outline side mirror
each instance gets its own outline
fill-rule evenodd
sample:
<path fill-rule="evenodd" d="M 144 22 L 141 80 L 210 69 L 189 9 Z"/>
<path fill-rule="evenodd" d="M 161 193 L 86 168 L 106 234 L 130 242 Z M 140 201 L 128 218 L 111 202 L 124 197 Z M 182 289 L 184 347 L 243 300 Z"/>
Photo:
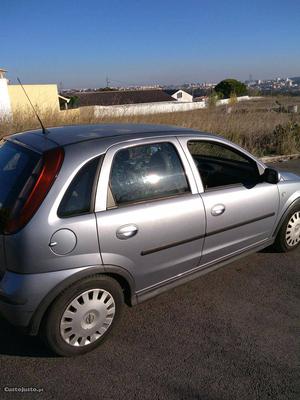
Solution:
<path fill-rule="evenodd" d="M 276 170 L 271 168 L 267 168 L 264 170 L 263 177 L 263 181 L 272 184 L 276 184 L 279 182 L 280 178 L 279 172 Z"/>

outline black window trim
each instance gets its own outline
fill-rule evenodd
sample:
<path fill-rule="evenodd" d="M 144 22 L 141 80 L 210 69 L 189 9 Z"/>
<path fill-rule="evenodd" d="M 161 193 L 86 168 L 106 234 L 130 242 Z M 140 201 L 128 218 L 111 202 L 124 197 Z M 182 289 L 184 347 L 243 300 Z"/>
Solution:
<path fill-rule="evenodd" d="M 104 158 L 104 154 L 100 154 L 102 155 L 96 156 L 99 158 L 98 163 L 95 174 L 93 183 L 92 190 L 90 206 L 90 213 L 96 212 L 95 211 L 95 207 L 97 191 L 100 175 L 101 169 L 103 162 Z"/>

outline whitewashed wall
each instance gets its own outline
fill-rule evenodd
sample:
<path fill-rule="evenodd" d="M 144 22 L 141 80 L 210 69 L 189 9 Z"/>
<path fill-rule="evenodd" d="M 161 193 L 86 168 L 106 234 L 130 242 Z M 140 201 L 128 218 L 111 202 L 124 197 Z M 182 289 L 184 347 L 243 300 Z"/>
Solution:
<path fill-rule="evenodd" d="M 248 96 L 243 96 L 237 97 L 237 102 L 252 100 L 258 99 L 262 98 L 260 96 L 252 97 Z M 231 99 L 221 99 L 216 102 L 217 107 L 219 105 L 225 105 L 230 103 Z"/>
<path fill-rule="evenodd" d="M 147 103 L 137 104 L 123 105 L 105 106 L 94 106 L 95 117 L 108 116 L 117 116 L 115 117 L 134 115 L 143 115 L 164 113 L 179 112 L 192 110 L 205 108 L 207 104 L 204 101 L 200 102 L 191 102 L 187 103 L 167 102 Z"/>
<path fill-rule="evenodd" d="M 0 82 L 0 119 L 6 118 L 10 118 L 11 116 L 11 106 L 10 99 L 8 91 L 7 83 L 7 79 L 1 77 Z"/>
<path fill-rule="evenodd" d="M 112 106 L 94 106 L 94 111 L 95 117 L 101 117 L 105 116 L 112 117 L 117 117 L 137 115 L 144 115 L 164 113 L 180 112 L 193 110 L 206 108 L 208 104 L 204 101 L 199 102 L 188 102 L 184 103 L 170 102 L 145 103 L 139 104 L 118 105 Z M 242 96 L 237 98 L 237 102 L 244 101 L 261 98 L 259 97 Z M 217 101 L 216 105 L 218 106 L 222 105 L 229 104 L 230 99 L 225 99 Z"/>

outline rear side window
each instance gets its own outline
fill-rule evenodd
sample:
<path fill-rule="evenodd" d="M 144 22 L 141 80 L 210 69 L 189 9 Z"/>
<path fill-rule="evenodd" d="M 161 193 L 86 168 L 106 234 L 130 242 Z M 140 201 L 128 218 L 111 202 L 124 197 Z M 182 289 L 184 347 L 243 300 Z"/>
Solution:
<path fill-rule="evenodd" d="M 15 213 L 17 207 L 21 207 L 26 202 L 28 195 L 38 176 L 42 166 L 41 155 L 22 146 L 17 145 L 8 141 L 3 141 L 0 145 L 0 220 L 2 229 L 9 215 L 13 212 Z"/>
<path fill-rule="evenodd" d="M 169 143 L 154 143 L 150 144 L 131 147 L 119 151 L 114 158 L 110 178 L 110 189 L 114 202 L 116 206 L 162 198 L 184 194 L 190 191 L 185 172 L 179 156 L 173 144 Z"/>
<path fill-rule="evenodd" d="M 63 198 L 58 210 L 58 215 L 60 218 L 64 218 L 88 213 L 92 211 L 92 203 L 94 195 L 94 183 L 97 170 L 100 161 L 99 156 L 89 162 L 83 166 L 72 181 Z"/>

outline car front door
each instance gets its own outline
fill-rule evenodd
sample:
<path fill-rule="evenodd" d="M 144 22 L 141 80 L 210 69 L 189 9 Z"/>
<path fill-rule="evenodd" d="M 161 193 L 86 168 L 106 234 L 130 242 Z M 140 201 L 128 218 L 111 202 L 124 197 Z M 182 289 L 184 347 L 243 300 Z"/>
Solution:
<path fill-rule="evenodd" d="M 105 265 L 115 265 L 126 269 L 134 278 L 137 292 L 147 291 L 195 267 L 199 264 L 205 233 L 205 214 L 203 202 L 197 190 L 196 184 L 185 155 L 176 138 L 152 139 L 127 142 L 111 147 L 105 156 L 100 175 L 95 206 L 100 246 L 102 258 Z"/>
<path fill-rule="evenodd" d="M 195 168 L 194 172 L 197 178 L 205 208 L 207 221 L 206 236 L 201 261 L 202 265 L 218 262 L 259 245 L 269 240 L 276 220 L 279 203 L 278 185 L 263 182 L 260 169 L 255 160 L 245 153 L 227 143 L 222 143 L 217 140 L 203 140 L 183 138 L 180 140 L 187 153 L 190 162 Z"/>

